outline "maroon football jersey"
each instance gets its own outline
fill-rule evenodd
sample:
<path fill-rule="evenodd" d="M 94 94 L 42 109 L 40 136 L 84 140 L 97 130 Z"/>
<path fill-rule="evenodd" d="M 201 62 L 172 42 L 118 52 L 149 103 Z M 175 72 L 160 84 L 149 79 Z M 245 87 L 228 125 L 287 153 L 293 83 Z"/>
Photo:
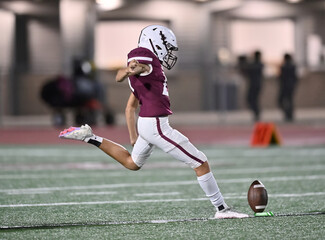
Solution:
<path fill-rule="evenodd" d="M 129 84 L 132 91 L 135 96 L 139 101 L 140 105 L 140 109 L 139 116 L 144 117 L 153 117 L 164 116 L 172 114 L 172 112 L 170 109 L 170 102 L 168 94 L 167 79 L 164 73 L 163 68 L 158 58 L 155 54 L 148 49 L 140 47 L 132 50 L 128 55 L 128 63 L 134 59 L 140 63 L 149 65 L 150 69 L 149 73 L 143 73 L 139 75 L 131 76 L 129 78 Z"/>

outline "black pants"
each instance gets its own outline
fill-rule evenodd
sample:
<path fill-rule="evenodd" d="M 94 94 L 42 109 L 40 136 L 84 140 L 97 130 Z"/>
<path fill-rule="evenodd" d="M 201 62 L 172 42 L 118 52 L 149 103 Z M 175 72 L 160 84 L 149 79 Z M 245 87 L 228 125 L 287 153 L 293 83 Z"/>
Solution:
<path fill-rule="evenodd" d="M 248 92 L 247 97 L 247 102 L 249 107 L 253 112 L 255 121 L 258 121 L 260 118 L 260 109 L 259 102 L 260 88 L 257 88 L 251 87 Z"/>
<path fill-rule="evenodd" d="M 293 90 L 281 90 L 279 95 L 278 102 L 279 106 L 283 112 L 285 120 L 288 121 L 293 121 L 294 104 L 293 103 Z"/>

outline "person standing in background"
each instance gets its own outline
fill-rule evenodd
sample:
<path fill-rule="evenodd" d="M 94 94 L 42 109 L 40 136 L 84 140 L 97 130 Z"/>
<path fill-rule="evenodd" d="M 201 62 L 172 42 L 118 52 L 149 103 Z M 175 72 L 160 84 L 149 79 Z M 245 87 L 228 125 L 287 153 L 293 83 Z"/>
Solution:
<path fill-rule="evenodd" d="M 255 51 L 254 54 L 253 60 L 248 65 L 246 71 L 246 75 L 248 79 L 248 83 L 247 102 L 249 107 L 253 112 L 255 121 L 259 121 L 260 119 L 260 106 L 259 101 L 260 93 L 262 88 L 263 74 L 264 65 L 261 60 L 262 55 L 260 51 Z"/>
<path fill-rule="evenodd" d="M 279 106 L 283 112 L 285 121 L 291 122 L 294 118 L 294 105 L 293 101 L 294 93 L 297 83 L 297 81 L 296 66 L 292 57 L 290 54 L 285 54 L 283 63 L 280 69 L 279 80 L 279 91 L 278 102 Z"/>

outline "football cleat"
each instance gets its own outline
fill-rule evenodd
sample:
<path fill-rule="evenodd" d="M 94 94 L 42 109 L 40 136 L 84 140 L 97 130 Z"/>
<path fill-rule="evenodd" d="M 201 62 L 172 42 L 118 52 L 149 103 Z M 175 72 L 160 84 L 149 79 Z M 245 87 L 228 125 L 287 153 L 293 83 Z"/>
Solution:
<path fill-rule="evenodd" d="M 89 125 L 85 124 L 80 127 L 71 127 L 60 132 L 59 137 L 59 138 L 68 139 L 78 140 L 82 141 L 94 135 L 93 134 L 91 127 Z"/>
<path fill-rule="evenodd" d="M 241 218 L 247 218 L 250 216 L 246 214 L 233 211 L 229 208 L 227 208 L 220 211 L 217 211 L 214 218 L 219 219 L 224 219 Z"/>

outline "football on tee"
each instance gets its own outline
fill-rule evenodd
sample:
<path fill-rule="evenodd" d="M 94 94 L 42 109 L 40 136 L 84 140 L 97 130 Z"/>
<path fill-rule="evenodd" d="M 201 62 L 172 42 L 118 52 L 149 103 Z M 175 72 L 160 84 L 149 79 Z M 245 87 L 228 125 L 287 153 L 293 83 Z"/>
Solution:
<path fill-rule="evenodd" d="M 259 212 L 263 212 L 265 210 L 268 200 L 268 195 L 264 185 L 259 180 L 255 180 L 250 186 L 248 191 L 248 195 L 247 196 L 248 202 L 251 208 L 255 213 Z"/>

